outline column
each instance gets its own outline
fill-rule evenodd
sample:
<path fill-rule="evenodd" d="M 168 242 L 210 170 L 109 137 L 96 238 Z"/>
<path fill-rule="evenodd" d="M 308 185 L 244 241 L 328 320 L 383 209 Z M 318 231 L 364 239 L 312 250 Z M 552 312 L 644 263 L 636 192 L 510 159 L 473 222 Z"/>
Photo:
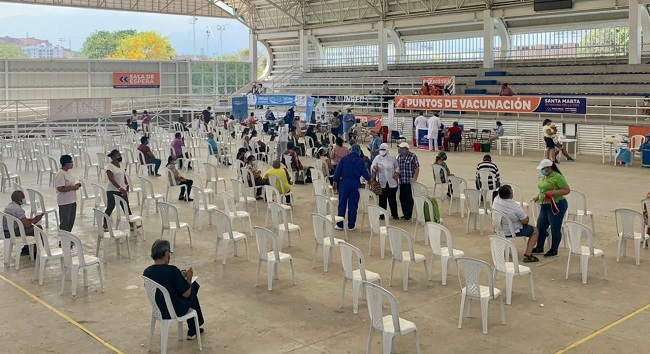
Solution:
<path fill-rule="evenodd" d="M 249 36 L 249 59 L 251 63 L 250 72 L 250 81 L 253 82 L 257 80 L 258 58 L 257 44 L 258 42 L 258 35 L 251 29 Z"/>
<path fill-rule="evenodd" d="M 491 10 L 487 9 L 489 10 L 484 10 L 484 28 L 483 57 L 484 55 L 483 66 L 485 68 L 494 68 L 494 35 L 495 31 L 494 20 L 491 13 Z"/>
<path fill-rule="evenodd" d="M 307 72 L 309 71 L 308 62 L 308 39 L 306 34 L 306 30 L 302 29 L 299 30 L 300 44 L 300 51 L 299 66 L 301 67 L 301 71 L 303 72 Z"/>
<path fill-rule="evenodd" d="M 383 21 L 379 21 L 377 25 L 378 39 L 378 71 L 387 71 L 387 41 L 388 43 L 387 37 L 387 33 L 385 29 L 385 24 Z"/>
<path fill-rule="evenodd" d="M 629 64 L 641 64 L 641 21 L 640 17 L 642 14 L 641 10 L 648 11 L 639 7 L 646 5 L 639 5 L 639 0 L 629 0 Z"/>

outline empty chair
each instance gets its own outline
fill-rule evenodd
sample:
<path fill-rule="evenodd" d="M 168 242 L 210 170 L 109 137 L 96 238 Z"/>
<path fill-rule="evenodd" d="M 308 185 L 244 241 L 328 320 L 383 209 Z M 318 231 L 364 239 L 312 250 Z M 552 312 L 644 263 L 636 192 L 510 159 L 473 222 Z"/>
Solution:
<path fill-rule="evenodd" d="M 436 197 L 436 192 L 439 187 L 440 189 L 440 196 L 438 199 L 442 201 L 448 192 L 449 182 L 449 177 L 445 169 L 442 165 L 436 164 L 432 165 L 434 180 L 434 185 L 433 196 Z"/>
<path fill-rule="evenodd" d="M 79 214 L 81 215 L 83 212 L 84 204 L 86 200 L 91 200 L 89 199 L 95 200 L 95 195 L 93 194 L 88 194 L 88 192 L 86 186 L 86 182 L 82 179 L 78 177 L 77 178 L 78 180 L 81 185 L 80 192 L 80 203 Z"/>
<path fill-rule="evenodd" d="M 47 171 L 49 171 L 49 184 L 51 185 L 54 181 L 59 168 L 59 164 L 53 157 L 49 156 L 47 156 L 47 157 L 49 168 L 47 168 Z"/>
<path fill-rule="evenodd" d="M 316 179 L 312 179 L 312 182 L 314 190 L 314 194 L 317 195 L 324 195 L 330 198 L 333 202 L 338 203 L 338 198 L 333 196 L 332 195 L 332 189 L 330 185 L 326 182 L 322 180 Z"/>
<path fill-rule="evenodd" d="M 595 233 L 595 228 L 594 217 L 592 212 L 588 210 L 587 203 L 586 195 L 583 193 L 572 189 L 570 193 L 564 197 L 567 199 L 568 205 L 566 215 L 566 220 L 571 220 L 583 223 L 583 217 L 589 217 L 590 219 L 592 231 Z"/>
<path fill-rule="evenodd" d="M 130 258 L 130 249 L 128 239 L 130 233 L 119 229 L 114 229 L 110 217 L 102 211 L 94 208 L 94 213 L 97 230 L 97 237 L 96 252 L 95 256 L 98 258 L 102 240 L 111 240 L 115 242 L 117 255 L 120 255 L 120 251 L 122 239 L 126 239 L 128 257 Z M 107 246 L 104 244 L 104 261 L 107 257 Z M 101 224 L 106 223 L 106 230 Z"/>
<path fill-rule="evenodd" d="M 143 192 L 141 185 L 139 186 L 133 184 L 135 183 L 132 183 L 132 179 L 130 175 L 126 174 L 125 177 L 126 181 L 129 187 L 127 191 L 131 194 L 135 194 L 136 196 L 137 205 L 140 205 L 141 203 L 142 196 L 141 195 Z"/>
<path fill-rule="evenodd" d="M 4 162 L 0 162 L 0 192 L 4 193 L 7 186 L 14 182 L 20 185 L 21 184 L 20 175 L 13 172 L 9 172 L 7 166 Z"/>
<path fill-rule="evenodd" d="M 225 213 L 233 220 L 242 220 L 242 229 L 244 226 L 244 220 L 248 219 L 251 236 L 253 233 L 252 222 L 250 213 L 243 211 L 238 211 L 236 205 L 235 200 L 231 194 L 227 193 L 223 193 L 222 195 L 225 208 Z"/>
<path fill-rule="evenodd" d="M 197 186 L 193 186 L 194 194 L 193 206 L 194 212 L 193 223 L 193 227 L 196 228 L 197 222 L 197 215 L 198 217 L 198 227 L 200 231 L 202 224 L 201 215 L 203 213 L 207 213 L 208 217 L 209 225 L 212 225 L 212 213 L 218 211 L 218 206 L 208 203 L 208 196 L 204 193 L 203 189 Z"/>
<path fill-rule="evenodd" d="M 78 275 L 79 277 L 79 270 L 83 270 L 84 280 L 84 287 L 88 287 L 87 269 L 97 267 L 101 289 L 104 293 L 103 274 L 103 268 L 101 260 L 97 257 L 90 255 L 85 255 L 83 249 L 83 245 L 80 239 L 75 235 L 69 232 L 63 230 L 59 230 L 59 234 L 61 241 L 61 247 L 63 254 L 63 268 L 61 280 L 61 294 L 64 294 L 66 275 L 66 271 L 70 269 L 72 287 L 71 285 L 72 297 L 76 298 Z"/>
<path fill-rule="evenodd" d="M 372 254 L 371 253 L 371 249 L 372 239 L 374 235 L 379 236 L 380 240 L 380 249 L 381 259 L 384 259 L 386 238 L 388 234 L 389 218 L 388 212 L 384 209 L 378 206 L 374 205 L 370 205 L 368 208 L 369 221 L 370 225 L 369 250 L 368 255 Z M 384 217 L 384 221 L 385 225 L 381 226 L 381 218 L 382 214 Z"/>
<path fill-rule="evenodd" d="M 36 261 L 35 269 L 37 273 L 39 281 L 39 285 L 43 285 L 43 278 L 46 262 L 49 260 L 54 261 L 59 259 L 62 277 L 64 273 L 63 258 L 63 250 L 59 247 L 50 247 L 48 237 L 46 232 L 38 227 L 34 227 L 35 240 L 37 248 Z"/>
<path fill-rule="evenodd" d="M 467 182 L 462 178 L 454 176 L 449 176 L 449 182 L 451 186 L 451 196 L 449 206 L 448 215 L 451 215 L 452 208 L 454 200 L 458 200 L 458 208 L 462 218 L 464 216 L 466 197 L 463 192 L 467 187 Z"/>
<path fill-rule="evenodd" d="M 2 217 L 4 217 L 6 221 L 10 236 L 8 240 L 5 238 L 3 242 L 4 250 L 4 261 L 7 266 L 10 265 L 12 257 L 15 259 L 15 269 L 19 270 L 21 252 L 23 247 L 28 246 L 30 255 L 30 259 L 34 259 L 36 250 L 33 248 L 36 244 L 36 240 L 34 236 L 27 236 L 21 220 L 11 215 L 0 212 L 0 221 L 2 221 Z M 18 230 L 18 235 L 16 234 L 16 230 Z"/>
<path fill-rule="evenodd" d="M 190 308 L 186 314 L 179 316 L 176 314 L 169 292 L 165 287 L 146 277 L 142 276 L 148 299 L 152 307 L 152 312 L 151 323 L 149 333 L 149 342 L 148 351 L 151 351 L 152 341 L 156 322 L 161 320 L 161 354 L 167 354 L 167 343 L 170 325 L 175 321 L 178 325 L 178 337 L 181 341 L 183 337 L 183 321 L 194 318 L 195 328 L 199 328 L 198 314 L 194 309 Z M 162 294 L 166 308 L 169 314 L 169 319 L 162 318 L 162 312 L 157 303 L 156 298 L 158 293 Z M 200 331 L 196 331 L 199 350 L 202 350 L 201 336 Z"/>
<path fill-rule="evenodd" d="M 279 246 L 281 250 L 284 233 L 286 232 L 288 240 L 288 244 L 291 248 L 291 242 L 290 231 L 298 231 L 300 240 L 300 246 L 302 250 L 301 235 L 301 231 L 300 226 L 292 223 L 289 223 L 287 219 L 286 210 L 278 203 L 270 202 L 268 203 L 270 210 L 273 224 L 277 226 L 278 234 Z"/>
<path fill-rule="evenodd" d="M 52 185 L 53 180 L 52 179 L 52 175 L 50 167 L 48 167 L 45 163 L 44 159 L 42 155 L 38 155 L 37 157 L 36 155 L 37 173 L 37 182 L 39 185 L 43 183 L 42 182 L 43 174 L 47 173 L 50 177 L 48 185 Z"/>
<path fill-rule="evenodd" d="M 412 190 L 412 195 L 415 196 L 426 196 L 430 195 L 429 192 L 428 188 L 422 183 L 418 182 L 414 182 L 411 184 Z"/>
<path fill-rule="evenodd" d="M 365 188 L 360 188 L 358 189 L 360 197 L 359 199 L 361 203 L 361 209 L 359 210 L 361 213 L 360 219 L 361 223 L 359 232 L 362 232 L 365 222 L 365 216 L 368 212 L 368 206 L 373 205 L 378 205 L 378 200 L 377 195 L 370 190 Z"/>
<path fill-rule="evenodd" d="M 529 275 L 532 299 L 535 300 L 534 282 L 531 269 L 527 266 L 519 265 L 518 260 L 518 253 L 516 247 L 512 241 L 506 239 L 498 236 L 490 236 L 491 253 L 496 273 L 503 273 L 506 278 L 506 304 L 511 304 L 511 300 L 513 280 L 515 275 Z"/>
<path fill-rule="evenodd" d="M 267 262 L 268 282 L 268 291 L 272 290 L 273 279 L 278 279 L 279 264 L 289 260 L 293 279 L 293 284 L 296 285 L 295 275 L 292 257 L 290 254 L 280 252 L 280 245 L 278 239 L 274 233 L 268 229 L 256 226 L 254 229 L 255 231 L 257 247 L 259 255 L 258 261 L 256 282 L 255 286 L 257 287 L 259 282 L 259 276 L 262 262 Z M 268 243 L 271 242 L 271 250 L 269 251 Z"/>
<path fill-rule="evenodd" d="M 27 191 L 30 204 L 31 208 L 31 215 L 32 217 L 39 214 L 44 214 L 45 222 L 45 228 L 49 228 L 49 219 L 48 215 L 52 212 L 55 216 L 56 224 L 59 225 L 58 208 L 53 207 L 49 208 L 45 208 L 44 198 L 42 194 L 38 191 L 31 189 L 27 188 L 26 191 Z"/>
<path fill-rule="evenodd" d="M 248 187 L 242 181 L 235 179 L 231 179 L 231 184 L 233 192 L 233 196 L 236 203 L 243 203 L 245 208 L 246 212 L 248 212 L 248 204 L 251 203 L 255 204 L 256 212 L 259 214 L 258 206 L 257 201 L 254 195 L 254 188 Z"/>
<path fill-rule="evenodd" d="M 217 260 L 219 249 L 219 244 L 221 243 L 223 251 L 223 255 L 222 264 L 225 265 L 227 256 L 229 242 L 233 241 L 233 248 L 234 256 L 237 257 L 237 241 L 244 241 L 248 261 L 248 247 L 246 235 L 240 232 L 233 230 L 232 217 L 225 213 L 219 210 L 216 210 L 217 218 L 217 226 L 216 224 L 217 238 L 215 248 L 215 261 Z"/>
<path fill-rule="evenodd" d="M 645 238 L 643 213 L 630 209 L 619 208 L 615 210 L 615 219 L 618 238 L 617 261 L 618 262 L 621 255 L 624 257 L 626 256 L 626 249 L 627 241 L 630 240 L 634 245 L 636 265 L 640 265 L 640 248 Z"/>
<path fill-rule="evenodd" d="M 468 215 L 466 227 L 466 233 L 469 233 L 469 229 L 470 223 L 473 218 L 474 222 L 474 230 L 478 229 L 477 228 L 477 222 L 480 226 L 480 234 L 483 235 L 483 220 L 486 213 L 486 208 L 480 206 L 480 203 L 482 195 L 481 191 L 473 189 L 466 189 L 464 193 L 467 199 Z"/>
<path fill-rule="evenodd" d="M 124 154 L 124 163 L 122 167 L 130 174 L 132 173 L 132 167 L 134 167 L 137 175 L 137 173 L 139 169 L 139 162 L 135 159 L 133 151 L 129 149 L 123 149 L 122 154 L 123 156 Z"/>
<path fill-rule="evenodd" d="M 205 188 L 207 188 L 209 184 L 212 184 L 212 188 L 215 192 L 218 191 L 217 184 L 222 181 L 223 185 L 223 189 L 224 193 L 227 190 L 226 181 L 224 178 L 219 177 L 218 170 L 217 166 L 211 163 L 203 163 L 206 173 L 206 181 Z"/>
<path fill-rule="evenodd" d="M 267 202 L 267 210 L 265 222 L 265 226 L 268 225 L 268 217 L 271 212 L 271 208 L 269 202 L 278 203 L 285 211 L 289 211 L 291 218 L 291 222 L 294 223 L 293 212 L 291 206 L 286 204 L 282 204 L 280 192 L 273 186 L 265 185 L 263 187 L 265 198 Z"/>
<path fill-rule="evenodd" d="M 104 167 L 99 165 L 103 161 L 99 160 L 98 163 L 93 163 L 91 157 L 89 153 L 83 150 L 82 155 L 84 162 L 84 178 L 88 179 L 89 169 L 90 169 L 94 167 L 96 169 L 97 173 L 98 179 L 100 179 L 101 171 Z"/>
<path fill-rule="evenodd" d="M 367 351 L 366 353 L 370 353 L 371 348 L 375 331 L 381 332 L 383 336 L 383 354 L 389 354 L 395 352 L 394 337 L 400 335 L 405 335 L 413 332 L 415 336 L 416 353 L 420 353 L 419 337 L 416 325 L 412 322 L 399 317 L 399 312 L 396 298 L 390 292 L 378 285 L 369 282 L 365 282 L 368 306 L 371 326 L 369 335 Z M 390 315 L 383 316 L 384 299 L 388 299 L 390 306 Z"/>
<path fill-rule="evenodd" d="M 587 284 L 588 264 L 589 258 L 594 257 L 601 257 L 603 262 L 604 278 L 608 280 L 606 260 L 603 250 L 594 248 L 593 241 L 593 231 L 591 230 L 583 224 L 572 221 L 567 221 L 563 224 L 569 243 L 570 253 L 567 260 L 566 279 L 569 277 L 570 262 L 572 256 L 580 256 L 580 268 L 582 275 L 582 283 Z M 582 241 L 584 237 L 586 240 Z"/>
<path fill-rule="evenodd" d="M 341 309 L 344 305 L 345 292 L 348 280 L 352 281 L 353 291 L 353 313 L 358 313 L 358 303 L 359 297 L 363 298 L 365 293 L 363 288 L 364 282 L 373 282 L 378 281 L 381 286 L 382 283 L 379 274 L 365 269 L 365 262 L 361 250 L 351 244 L 341 241 L 338 244 L 340 251 L 342 264 L 344 271 L 344 275 L 341 300 Z M 354 263 L 359 265 L 358 269 L 354 269 Z"/>
<path fill-rule="evenodd" d="M 183 165 L 183 169 L 188 170 L 193 168 L 199 171 L 199 165 L 198 158 L 194 157 L 193 155 L 189 153 L 189 148 L 185 146 L 181 146 L 182 155 L 183 157 L 181 158 Z M 190 168 L 190 164 L 192 167 Z"/>
<path fill-rule="evenodd" d="M 128 212 L 124 212 L 124 210 L 128 210 L 128 204 L 125 199 L 124 199 L 118 195 L 114 195 L 116 203 L 116 209 L 117 213 L 116 220 L 116 228 L 120 229 L 121 224 L 122 220 L 122 214 L 124 215 L 124 219 L 125 223 L 129 225 L 129 232 L 130 234 L 138 229 L 142 232 L 143 240 L 146 240 L 143 219 L 141 216 L 134 215 L 130 215 Z"/>
<path fill-rule="evenodd" d="M 334 237 L 334 231 L 332 222 L 323 215 L 312 213 L 312 220 L 315 238 L 314 249 L 314 254 L 312 268 L 315 268 L 316 255 L 319 247 L 323 247 L 323 271 L 327 273 L 329 263 L 332 257 L 332 252 L 333 248 L 338 246 L 339 242 L 344 241 Z"/>
<path fill-rule="evenodd" d="M 336 215 L 337 211 L 332 200 L 329 197 L 321 195 L 316 195 L 316 207 L 317 213 L 323 215 L 328 220 L 332 223 L 333 227 L 340 222 L 344 223 L 345 217 Z M 347 241 L 348 237 L 347 232 L 347 228 L 343 226 L 344 235 Z"/>
<path fill-rule="evenodd" d="M 141 207 L 141 211 L 140 215 L 142 216 L 146 207 L 148 217 L 149 213 L 149 207 L 148 202 L 152 201 L 156 204 L 160 200 L 165 201 L 165 197 L 161 194 L 154 193 L 153 184 L 144 177 L 140 177 L 141 186 L 143 194 Z M 158 212 L 158 210 L 156 207 L 155 211 Z"/>
<path fill-rule="evenodd" d="M 494 287 L 494 268 L 485 261 L 465 257 L 463 258 L 457 258 L 456 262 L 459 269 L 458 273 L 461 290 L 461 301 L 459 317 L 458 328 L 462 328 L 463 323 L 465 303 L 469 300 L 467 315 L 469 318 L 472 314 L 472 301 L 476 300 L 480 300 L 483 335 L 488 333 L 488 309 L 489 301 L 498 298 L 500 301 L 501 323 L 505 325 L 505 307 L 500 290 Z M 481 279 L 483 273 L 487 278 L 487 285 L 481 285 Z M 461 272 L 464 276 L 465 281 L 462 281 Z"/>
<path fill-rule="evenodd" d="M 433 272 L 434 257 L 440 257 L 441 267 L 442 285 L 446 285 L 446 281 L 448 273 L 448 266 L 449 260 L 464 257 L 464 252 L 453 248 L 453 244 L 450 231 L 444 226 L 433 222 L 427 222 L 425 226 L 425 236 L 429 241 L 432 252 L 429 268 L 429 281 L 432 281 L 431 276 Z M 444 233 L 446 247 L 442 247 L 442 242 L 441 233 Z"/>
<path fill-rule="evenodd" d="M 435 220 L 433 204 L 429 198 L 424 196 L 414 196 L 414 207 L 417 212 L 416 219 L 415 227 L 413 237 L 414 243 L 416 240 L 418 225 L 422 225 L 423 229 L 427 221 L 426 218 L 428 217 L 430 222 L 434 222 Z M 428 210 L 428 216 L 425 212 L 425 204 Z M 425 245 L 428 245 L 428 240 L 425 236 Z"/>
<path fill-rule="evenodd" d="M 179 221 L 178 211 L 176 207 L 170 203 L 164 202 L 158 202 L 157 207 L 160 213 L 161 221 L 161 231 L 160 238 L 162 239 L 165 230 L 169 230 L 170 236 L 170 248 L 173 253 L 175 243 L 175 239 L 177 231 L 181 229 L 186 228 L 188 232 L 190 247 L 192 247 L 191 229 L 188 223 L 182 222 Z"/>
<path fill-rule="evenodd" d="M 403 271 L 403 287 L 404 291 L 408 291 L 408 282 L 409 270 L 411 263 L 423 263 L 424 268 L 427 275 L 427 279 L 429 279 L 429 271 L 426 264 L 426 256 L 414 252 L 414 240 L 405 230 L 395 227 L 390 226 L 388 229 L 388 235 L 392 253 L 391 274 L 390 272 L 389 286 L 392 286 L 392 280 L 395 263 L 399 261 L 402 265 Z M 403 251 L 402 243 L 405 238 L 408 244 L 408 251 Z"/>

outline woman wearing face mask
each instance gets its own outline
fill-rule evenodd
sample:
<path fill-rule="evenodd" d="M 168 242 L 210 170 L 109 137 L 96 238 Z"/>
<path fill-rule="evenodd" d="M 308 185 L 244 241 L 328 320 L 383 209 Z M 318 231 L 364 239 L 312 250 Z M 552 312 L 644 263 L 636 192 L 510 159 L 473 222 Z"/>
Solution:
<path fill-rule="evenodd" d="M 254 155 L 249 155 L 246 160 L 246 167 L 252 174 L 253 181 L 250 177 L 247 177 L 249 187 L 258 186 L 268 185 L 268 180 L 264 180 L 262 177 L 262 173 L 256 168 L 255 163 L 256 160 Z M 258 188 L 255 188 L 256 195 L 256 199 L 259 200 L 263 199 L 261 195 L 262 193 L 262 187 Z"/>
<path fill-rule="evenodd" d="M 542 160 L 537 168 L 540 172 L 542 177 L 538 185 L 539 191 L 539 195 L 532 199 L 536 202 L 539 201 L 541 206 L 540 213 L 537 220 L 537 227 L 539 230 L 539 236 L 537 246 L 532 252 L 539 254 L 543 253 L 544 244 L 548 234 L 547 230 L 550 225 L 552 236 L 552 240 L 551 249 L 544 254 L 545 257 L 550 257 L 557 256 L 557 252 L 562 236 L 561 230 L 564 217 L 567 210 L 568 204 L 564 196 L 570 194 L 570 188 L 564 176 L 563 176 L 555 163 L 548 159 Z"/>
<path fill-rule="evenodd" d="M 455 174 L 451 174 L 449 169 L 446 163 L 447 157 L 446 153 L 444 152 L 440 152 L 437 156 L 435 162 L 433 163 L 442 166 L 446 172 L 447 177 L 455 176 L 453 175 Z M 448 187 L 448 191 L 447 196 L 451 198 L 452 194 L 451 195 L 452 191 L 451 184 L 449 184 Z M 446 182 L 443 177 L 442 183 Z"/>
<path fill-rule="evenodd" d="M 372 179 L 379 181 L 382 188 L 382 193 L 379 197 L 379 206 L 386 209 L 388 201 L 392 218 L 398 220 L 399 218 L 396 196 L 398 188 L 399 170 L 399 166 L 396 158 L 388 154 L 388 145 L 384 143 L 381 143 L 378 149 L 378 156 L 374 158 L 371 165 Z"/>
<path fill-rule="evenodd" d="M 55 186 L 57 194 L 57 202 L 59 210 L 59 215 L 60 219 L 59 228 L 66 231 L 71 232 L 75 221 L 77 203 L 77 198 L 76 191 L 81 187 L 81 183 L 75 183 L 75 178 L 69 171 L 73 166 L 73 158 L 69 155 L 64 155 L 60 157 L 61 168 L 55 179 Z"/>
<path fill-rule="evenodd" d="M 119 150 L 113 149 L 107 156 L 112 160 L 106 165 L 105 169 L 108 181 L 106 189 L 106 197 L 107 195 L 105 215 L 111 216 L 113 210 L 114 210 L 116 203 L 114 196 L 117 195 L 121 197 L 125 200 L 129 210 L 124 210 L 125 213 L 131 214 L 128 198 L 128 187 L 125 171 L 120 164 L 123 160 Z M 108 232 L 108 228 L 104 220 L 104 230 Z M 131 229 L 135 226 L 131 223 Z"/>
<path fill-rule="evenodd" d="M 174 178 L 177 185 L 181 185 L 180 192 L 178 199 L 185 201 L 193 201 L 193 199 L 189 197 L 193 183 L 193 180 L 182 177 L 178 171 L 176 167 L 176 163 L 177 157 L 172 155 L 168 156 L 168 163 L 165 167 L 170 170 L 172 174 L 172 178 Z M 187 186 L 187 194 L 185 194 L 185 186 Z"/>

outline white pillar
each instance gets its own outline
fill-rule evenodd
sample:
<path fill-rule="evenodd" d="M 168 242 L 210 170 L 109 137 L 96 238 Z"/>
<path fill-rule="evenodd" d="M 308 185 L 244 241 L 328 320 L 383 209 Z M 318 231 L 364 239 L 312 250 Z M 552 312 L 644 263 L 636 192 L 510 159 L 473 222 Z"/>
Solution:
<path fill-rule="evenodd" d="M 494 20 L 491 13 L 491 10 L 484 10 L 484 29 L 483 56 L 484 54 L 483 67 L 486 68 L 494 68 L 494 35 L 495 31 Z"/>
<path fill-rule="evenodd" d="M 306 30 L 302 29 L 299 30 L 300 44 L 300 57 L 299 66 L 301 67 L 301 71 L 303 72 L 307 72 L 309 68 L 308 67 L 308 40 L 306 32 L 308 32 Z"/>
<path fill-rule="evenodd" d="M 639 5 L 639 0 L 629 0 L 629 64 L 641 64 L 641 18 L 642 10 L 647 11 L 639 7 L 645 5 Z"/>
<path fill-rule="evenodd" d="M 378 71 L 387 71 L 387 55 L 388 57 L 387 44 L 388 41 L 387 37 L 387 33 L 385 29 L 385 24 L 382 20 L 377 23 L 378 41 Z"/>
<path fill-rule="evenodd" d="M 250 74 L 250 81 L 253 82 L 257 80 L 258 58 L 257 44 L 258 42 L 258 35 L 251 29 L 249 36 L 249 59 L 251 63 Z"/>
<path fill-rule="evenodd" d="M 499 58 L 501 60 L 506 60 L 510 54 L 511 44 L 511 38 L 505 23 L 502 19 L 495 19 L 496 31 L 501 40 Z"/>

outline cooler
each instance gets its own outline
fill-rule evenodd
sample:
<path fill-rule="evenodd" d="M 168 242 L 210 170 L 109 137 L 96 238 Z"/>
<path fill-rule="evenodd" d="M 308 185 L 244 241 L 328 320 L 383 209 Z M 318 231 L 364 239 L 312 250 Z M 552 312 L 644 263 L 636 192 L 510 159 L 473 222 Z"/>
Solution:
<path fill-rule="evenodd" d="M 490 152 L 491 150 L 491 143 L 482 143 L 481 146 L 481 152 Z"/>

